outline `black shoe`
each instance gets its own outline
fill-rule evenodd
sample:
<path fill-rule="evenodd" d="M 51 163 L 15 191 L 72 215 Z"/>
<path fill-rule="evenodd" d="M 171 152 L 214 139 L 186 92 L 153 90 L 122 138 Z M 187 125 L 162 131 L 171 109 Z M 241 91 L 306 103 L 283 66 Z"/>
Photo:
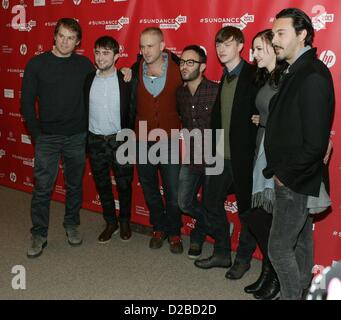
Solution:
<path fill-rule="evenodd" d="M 116 222 L 112 224 L 108 223 L 107 222 L 106 227 L 103 232 L 99 235 L 98 240 L 99 243 L 103 244 L 107 243 L 111 240 L 112 234 L 114 234 L 118 233 L 119 230 L 117 229 L 119 228 L 117 222 Z"/>
<path fill-rule="evenodd" d="M 202 244 L 195 243 L 191 243 L 188 252 L 188 258 L 191 259 L 196 259 L 200 258 L 202 251 Z"/>
<path fill-rule="evenodd" d="M 132 234 L 129 221 L 120 221 L 120 237 L 123 241 L 127 241 L 131 238 Z"/>
<path fill-rule="evenodd" d="M 274 270 L 272 270 L 268 275 L 261 289 L 257 291 L 253 294 L 256 299 L 263 300 L 271 300 L 277 297 L 280 292 L 280 284 L 277 276 Z"/>
<path fill-rule="evenodd" d="M 220 256 L 214 255 L 206 259 L 196 260 L 194 263 L 195 266 L 202 269 L 208 269 L 216 267 L 223 268 L 229 268 L 231 265 L 231 258 L 222 256 Z"/>
<path fill-rule="evenodd" d="M 235 261 L 233 265 L 227 272 L 224 276 L 228 279 L 235 280 L 242 278 L 245 273 L 250 269 L 250 263 L 242 263 L 238 261 Z"/>
<path fill-rule="evenodd" d="M 247 293 L 253 293 L 259 290 L 263 287 L 264 283 L 267 278 L 269 272 L 271 272 L 272 267 L 270 261 L 265 258 L 262 263 L 262 269 L 261 273 L 259 277 L 255 282 L 250 285 L 245 287 L 244 290 Z"/>

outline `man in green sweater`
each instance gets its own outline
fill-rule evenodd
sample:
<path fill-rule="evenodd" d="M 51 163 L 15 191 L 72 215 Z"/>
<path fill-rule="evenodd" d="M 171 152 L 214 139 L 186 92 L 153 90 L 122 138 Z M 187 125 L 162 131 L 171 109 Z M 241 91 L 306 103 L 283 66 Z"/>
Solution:
<path fill-rule="evenodd" d="M 66 195 L 65 215 L 63 224 L 70 245 L 79 245 L 83 242 L 78 229 L 80 222 L 79 212 L 82 201 L 82 181 L 85 165 L 85 148 L 87 124 L 87 119 L 83 99 L 83 86 L 86 75 L 95 69 L 88 58 L 73 53 L 81 40 L 82 33 L 80 25 L 74 19 L 62 18 L 57 23 L 54 34 L 55 45 L 52 50 L 32 58 L 27 64 L 23 78 L 21 108 L 28 130 L 35 142 L 35 164 L 34 169 L 35 185 L 31 202 L 32 234 L 32 242 L 27 252 L 29 258 L 39 257 L 47 243 L 49 216 L 49 210 L 51 195 L 58 171 L 58 165 L 61 157 L 63 158 Z M 36 100 L 38 101 L 38 114 L 35 106 Z"/>

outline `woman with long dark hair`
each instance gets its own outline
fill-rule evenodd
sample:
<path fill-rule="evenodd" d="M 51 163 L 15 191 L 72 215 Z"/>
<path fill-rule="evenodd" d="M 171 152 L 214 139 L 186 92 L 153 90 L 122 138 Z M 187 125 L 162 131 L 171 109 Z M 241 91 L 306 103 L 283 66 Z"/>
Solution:
<path fill-rule="evenodd" d="M 276 62 L 276 55 L 272 45 L 272 32 L 269 28 L 256 34 L 252 42 L 253 56 L 258 68 L 256 76 L 256 83 L 259 89 L 256 99 L 256 106 L 259 112 L 259 116 L 253 116 L 252 121 L 259 124 L 256 143 L 255 158 L 253 176 L 252 209 L 247 218 L 249 227 L 251 231 L 254 235 L 263 254 L 262 271 L 256 282 L 244 288 L 245 292 L 253 294 L 256 299 L 272 299 L 276 297 L 280 290 L 279 282 L 268 256 L 268 242 L 270 230 L 272 222 L 272 211 L 275 198 L 274 189 L 274 183 L 273 179 L 267 179 L 263 176 L 262 172 L 266 165 L 266 161 L 263 143 L 266 124 L 269 112 L 270 101 L 279 89 L 281 76 L 288 65 L 284 62 Z"/>

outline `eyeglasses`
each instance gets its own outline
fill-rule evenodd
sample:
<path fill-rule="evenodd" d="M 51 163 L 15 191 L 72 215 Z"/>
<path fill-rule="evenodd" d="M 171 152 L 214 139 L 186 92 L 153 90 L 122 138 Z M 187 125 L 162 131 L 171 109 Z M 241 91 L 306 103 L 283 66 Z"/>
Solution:
<path fill-rule="evenodd" d="M 194 66 L 195 63 L 201 64 L 202 62 L 191 59 L 187 60 L 180 59 L 179 64 L 181 65 L 179 66 L 184 66 L 185 64 L 190 67 Z"/>

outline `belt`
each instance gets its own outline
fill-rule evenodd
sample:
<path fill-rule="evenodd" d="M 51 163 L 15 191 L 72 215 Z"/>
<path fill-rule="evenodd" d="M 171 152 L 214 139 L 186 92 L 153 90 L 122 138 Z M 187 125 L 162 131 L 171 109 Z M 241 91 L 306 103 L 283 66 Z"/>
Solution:
<path fill-rule="evenodd" d="M 103 135 L 95 134 L 89 131 L 89 135 L 95 138 L 106 141 L 113 139 L 116 137 L 117 133 L 108 135 Z"/>

